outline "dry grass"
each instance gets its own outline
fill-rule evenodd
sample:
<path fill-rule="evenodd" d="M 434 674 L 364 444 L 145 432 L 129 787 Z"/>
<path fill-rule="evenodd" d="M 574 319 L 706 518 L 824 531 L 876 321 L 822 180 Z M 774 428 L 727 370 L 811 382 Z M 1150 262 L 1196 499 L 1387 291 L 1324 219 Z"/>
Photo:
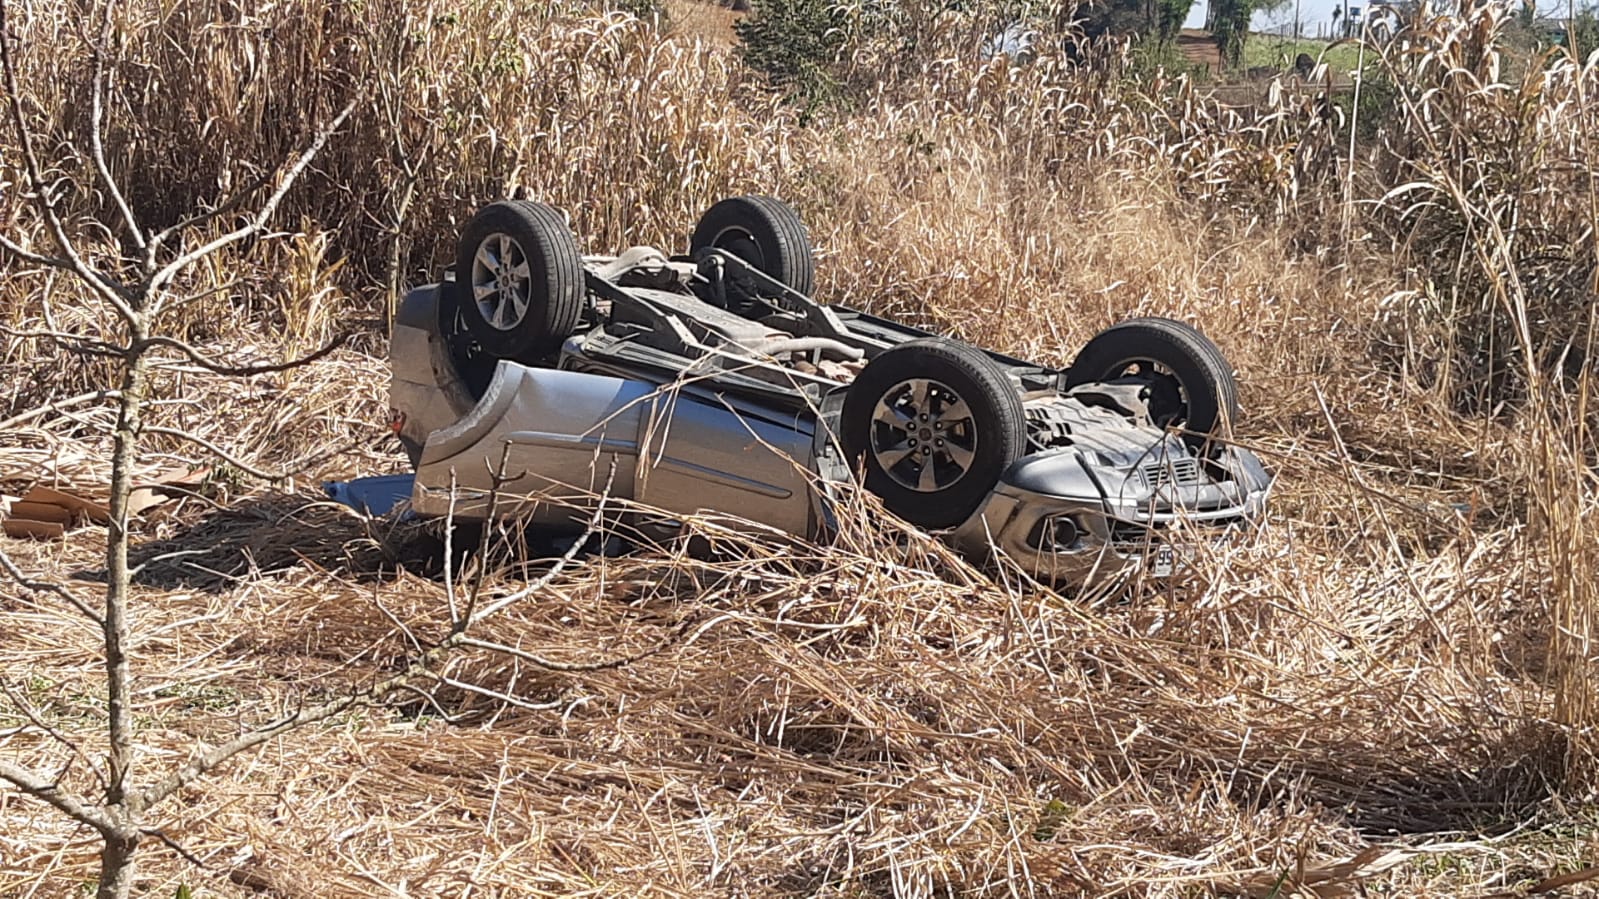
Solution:
<path fill-rule="evenodd" d="M 744 14 L 733 10 L 715 0 L 668 0 L 663 5 L 666 12 L 669 31 L 675 37 L 701 41 L 720 48 L 732 48 L 737 40 L 734 25 Z"/>
<path fill-rule="evenodd" d="M 723 45 L 540 4 L 125 4 L 126 41 L 117 165 L 155 216 L 174 217 L 267 169 L 365 77 L 370 98 L 279 225 L 287 232 L 195 274 L 170 330 L 240 361 L 276 360 L 316 345 L 342 325 L 371 322 L 356 344 L 307 369 L 236 383 L 170 360 L 158 368 L 152 424 L 191 429 L 255 464 L 297 472 L 295 484 L 266 486 L 229 474 L 140 521 L 136 664 L 143 772 L 287 707 L 378 679 L 446 624 L 444 585 L 387 562 L 387 528 L 319 500 L 310 481 L 402 466 L 384 428 L 386 282 L 437 268 L 458 222 L 477 202 L 519 189 L 566 207 L 588 247 L 682 243 L 696 215 L 718 196 L 754 189 L 790 197 L 813 223 L 824 295 L 1060 364 L 1099 327 L 1132 314 L 1170 314 L 1198 323 L 1225 347 L 1245 388 L 1246 432 L 1280 474 L 1270 521 L 1257 535 L 1203 557 L 1187 581 L 1061 596 L 1007 570 L 977 572 L 922 536 L 883 526 L 867 507 L 831 548 L 746 541 L 711 561 L 675 549 L 584 561 L 493 622 L 489 637 L 565 662 L 621 657 L 667 640 L 668 649 L 613 671 L 553 672 L 497 656 L 462 654 L 437 689 L 283 737 L 162 808 L 160 827 L 206 867 L 151 844 L 143 869 L 149 895 L 282 896 L 467 895 L 1355 895 L 1355 879 L 1388 896 L 1514 895 L 1595 856 L 1599 831 L 1581 768 L 1592 669 L 1579 640 L 1550 646 L 1553 624 L 1580 625 L 1594 612 L 1587 444 L 1559 379 L 1545 379 L 1541 417 L 1511 405 L 1496 418 L 1461 415 L 1456 387 L 1429 375 L 1453 323 L 1403 305 L 1428 290 L 1442 227 L 1425 250 L 1341 237 L 1338 134 L 1313 116 L 1314 97 L 1247 112 L 1211 106 L 1182 83 L 1126 85 L 1115 58 L 1046 58 L 1027 70 L 936 58 L 857 109 L 806 120 L 756 90 Z M 92 792 L 88 768 L 19 715 L 16 699 L 96 753 L 98 635 L 49 601 L 0 587 L 0 751 Z M 0 433 L 0 489 L 104 481 L 106 407 L 83 402 Z M 0 896 L 65 896 L 93 873 L 93 844 L 34 803 L 0 792 Z M 87 62 L 60 8 L 38 2 L 17 15 L 33 115 L 66 141 L 82 126 L 68 85 Z M 106 364 L 14 333 L 0 344 L 0 420 L 109 384 Z M 0 326 L 106 331 L 110 317 L 72 284 L 6 263 Z M 93 591 L 105 532 L 85 527 L 62 544 L 0 543 L 24 567 Z M 119 251 L 92 223 L 109 220 L 70 159 L 61 166 L 85 245 L 104 260 Z M 1518 214 L 1562 235 L 1580 221 L 1561 198 L 1556 215 L 1528 200 Z M 152 439 L 151 467 L 203 462 L 194 447 Z M 39 236 L 14 192 L 5 193 L 7 233 Z M 509 593 L 540 568 L 491 571 L 484 589 Z M 1355 221 L 1354 238 L 1385 221 L 1380 209 Z M 0 183 L 17 182 L 6 144 Z"/>

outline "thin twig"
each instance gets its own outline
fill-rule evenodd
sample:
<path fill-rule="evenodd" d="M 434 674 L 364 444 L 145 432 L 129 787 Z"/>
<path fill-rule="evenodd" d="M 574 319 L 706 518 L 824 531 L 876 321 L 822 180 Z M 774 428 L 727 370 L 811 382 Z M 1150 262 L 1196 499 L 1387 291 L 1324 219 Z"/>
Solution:
<path fill-rule="evenodd" d="M 89 138 L 94 165 L 103 185 L 120 213 L 135 246 L 142 251 L 146 249 L 146 243 L 137 219 L 123 194 L 117 181 L 112 175 L 106 161 L 104 149 L 103 116 L 106 94 L 110 77 L 106 67 L 105 48 L 109 41 L 113 14 L 117 4 L 107 2 L 98 42 L 92 46 L 94 66 L 91 94 L 91 121 Z"/>
<path fill-rule="evenodd" d="M 145 835 L 155 837 L 177 854 L 196 867 L 205 870 L 209 870 L 208 866 L 201 860 L 192 854 L 174 839 L 159 828 L 142 828 L 140 832 Z"/>
<path fill-rule="evenodd" d="M 103 627 L 105 623 L 103 616 L 96 612 L 74 593 L 59 584 L 29 578 L 4 551 L 0 549 L 0 567 L 23 589 L 33 592 L 53 593 L 66 601 L 80 613 L 98 626 Z"/>
<path fill-rule="evenodd" d="M 333 119 L 317 131 L 311 142 L 300 156 L 289 167 L 274 191 L 256 213 L 245 225 L 182 254 L 147 279 L 144 287 L 153 294 L 163 289 L 176 274 L 191 264 L 223 248 L 254 235 L 262 230 L 293 185 L 355 108 L 357 100 L 353 98 Z"/>
<path fill-rule="evenodd" d="M 322 347 L 302 357 L 279 363 L 248 366 L 229 366 L 208 358 L 189 344 L 174 338 L 163 336 L 150 336 L 143 342 L 148 346 L 160 346 L 174 348 L 185 354 L 193 363 L 213 373 L 231 377 L 248 377 L 285 371 L 311 364 L 329 355 L 344 345 L 354 334 L 350 331 L 343 331 Z"/>
<path fill-rule="evenodd" d="M 455 511 L 457 496 L 457 474 L 453 465 L 450 470 L 450 491 L 444 524 L 443 545 L 443 569 L 445 591 L 452 630 L 464 629 L 465 621 L 459 615 L 453 580 L 453 534 L 455 526 Z"/>
<path fill-rule="evenodd" d="M 4 420 L 0 422 L 0 431 L 5 431 L 57 411 L 74 406 L 105 399 L 120 399 L 120 391 L 112 389 L 103 389 L 85 393 L 55 401 Z"/>

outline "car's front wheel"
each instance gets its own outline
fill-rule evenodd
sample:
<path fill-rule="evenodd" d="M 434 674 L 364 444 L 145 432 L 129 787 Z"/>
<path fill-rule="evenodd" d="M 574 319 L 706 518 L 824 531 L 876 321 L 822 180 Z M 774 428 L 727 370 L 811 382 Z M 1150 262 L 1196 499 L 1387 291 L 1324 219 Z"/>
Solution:
<path fill-rule="evenodd" d="M 894 347 L 871 359 L 848 389 L 840 420 L 844 452 L 864 466 L 866 487 L 882 499 L 886 508 L 915 525 L 932 528 L 952 527 L 965 521 L 987 499 L 1005 468 L 1024 452 L 1026 434 L 1022 405 L 1016 388 L 992 360 L 972 346 L 938 338 L 923 338 Z"/>

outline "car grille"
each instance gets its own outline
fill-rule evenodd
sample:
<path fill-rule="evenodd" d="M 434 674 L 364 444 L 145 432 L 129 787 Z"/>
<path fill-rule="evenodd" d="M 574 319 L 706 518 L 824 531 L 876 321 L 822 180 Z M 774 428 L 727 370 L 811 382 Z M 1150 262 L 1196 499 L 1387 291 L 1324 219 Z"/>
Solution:
<path fill-rule="evenodd" d="M 1140 466 L 1140 471 L 1147 482 L 1153 489 L 1173 484 L 1181 486 L 1196 484 L 1204 481 L 1204 477 L 1199 461 L 1190 457 L 1147 462 Z"/>
<path fill-rule="evenodd" d="M 1109 521 L 1110 541 L 1113 546 L 1122 549 L 1133 549 L 1153 543 L 1165 542 L 1173 539 L 1174 522 L 1165 521 L 1149 524 L 1114 519 Z M 1180 525 L 1180 529 L 1203 533 L 1217 534 L 1244 523 L 1246 519 L 1241 515 L 1209 519 L 1188 519 Z"/>

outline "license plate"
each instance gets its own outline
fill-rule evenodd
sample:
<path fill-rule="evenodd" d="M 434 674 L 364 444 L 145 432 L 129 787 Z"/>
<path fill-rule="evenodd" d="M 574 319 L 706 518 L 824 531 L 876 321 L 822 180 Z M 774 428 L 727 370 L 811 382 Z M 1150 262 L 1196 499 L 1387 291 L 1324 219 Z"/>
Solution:
<path fill-rule="evenodd" d="M 1175 573 L 1181 566 L 1184 560 L 1184 553 L 1179 552 L 1175 545 L 1167 543 L 1157 543 L 1152 546 L 1146 559 L 1149 571 L 1154 577 L 1166 577 Z"/>

